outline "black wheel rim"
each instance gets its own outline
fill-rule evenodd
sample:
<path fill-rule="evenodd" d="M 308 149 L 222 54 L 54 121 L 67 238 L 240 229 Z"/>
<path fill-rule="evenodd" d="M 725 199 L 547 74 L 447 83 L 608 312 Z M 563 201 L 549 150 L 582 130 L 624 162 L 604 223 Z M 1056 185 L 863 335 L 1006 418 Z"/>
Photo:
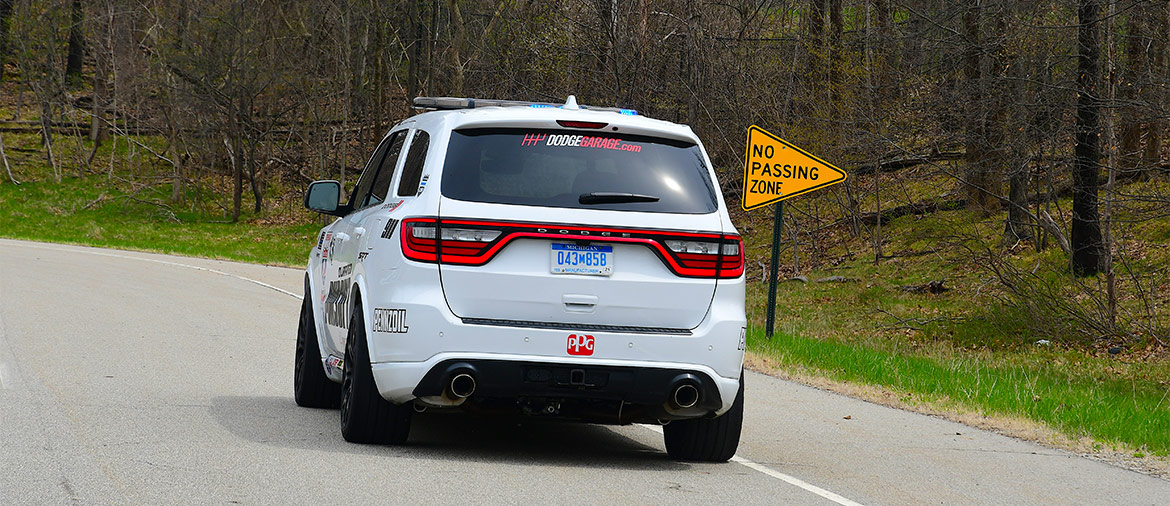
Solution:
<path fill-rule="evenodd" d="M 353 388 L 354 382 L 351 357 L 354 356 L 349 352 L 352 348 L 352 338 L 347 341 L 346 355 L 343 366 L 343 371 L 342 394 L 340 410 L 340 422 L 343 427 L 347 426 L 350 412 L 353 395 Z"/>
<path fill-rule="evenodd" d="M 294 386 L 299 392 L 303 379 L 303 372 L 304 368 L 303 364 L 305 352 L 306 336 L 305 337 L 306 315 L 304 305 L 303 305 L 300 317 L 295 353 L 294 374 Z"/>

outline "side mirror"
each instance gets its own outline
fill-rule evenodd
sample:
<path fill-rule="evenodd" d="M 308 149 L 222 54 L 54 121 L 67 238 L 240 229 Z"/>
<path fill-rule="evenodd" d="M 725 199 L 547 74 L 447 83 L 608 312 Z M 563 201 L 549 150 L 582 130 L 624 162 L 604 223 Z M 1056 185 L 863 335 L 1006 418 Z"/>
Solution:
<path fill-rule="evenodd" d="M 310 210 L 323 214 L 339 216 L 345 214 L 340 208 L 339 202 L 341 191 L 341 186 L 339 182 L 334 180 L 324 180 L 322 181 L 315 181 L 310 184 L 306 192 L 304 204 Z"/>

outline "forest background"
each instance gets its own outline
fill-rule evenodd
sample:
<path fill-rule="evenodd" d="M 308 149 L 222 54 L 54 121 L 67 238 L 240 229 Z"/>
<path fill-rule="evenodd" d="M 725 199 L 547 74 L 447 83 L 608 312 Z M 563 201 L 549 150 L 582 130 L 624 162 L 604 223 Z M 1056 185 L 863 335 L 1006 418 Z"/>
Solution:
<path fill-rule="evenodd" d="M 370 152 L 392 124 L 412 114 L 412 96 L 458 96 L 558 102 L 573 93 L 581 103 L 632 108 L 647 116 L 691 125 L 706 144 L 728 203 L 740 201 L 745 132 L 757 124 L 850 172 L 847 183 L 788 202 L 782 235 L 779 333 L 766 340 L 761 330 L 771 237 L 771 209 L 732 213 L 747 242 L 751 366 L 890 404 L 952 416 L 1083 451 L 1118 455 L 1132 465 L 1165 473 L 1170 441 L 1170 130 L 1170 9 L 1166 0 L 607 0 L 207 1 L 153 0 L 0 0 L 0 152 L 5 170 L 0 188 L 0 236 L 140 249 L 301 266 L 321 219 L 299 207 L 306 183 L 327 177 L 351 186 Z"/>

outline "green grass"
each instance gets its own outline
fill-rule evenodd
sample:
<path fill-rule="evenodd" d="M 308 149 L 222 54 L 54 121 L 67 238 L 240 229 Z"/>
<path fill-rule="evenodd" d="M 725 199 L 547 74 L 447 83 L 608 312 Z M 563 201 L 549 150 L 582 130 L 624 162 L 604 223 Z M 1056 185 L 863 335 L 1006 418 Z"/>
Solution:
<path fill-rule="evenodd" d="M 1018 416 L 1042 422 L 1072 436 L 1087 436 L 1103 441 L 1119 442 L 1163 457 L 1170 454 L 1170 403 L 1166 388 L 1149 383 L 1097 377 L 1093 374 L 1070 373 L 1071 368 L 1064 365 L 1069 354 L 1059 352 L 1032 354 L 1028 356 L 1003 355 L 996 357 L 974 355 L 926 356 L 909 351 L 877 349 L 869 346 L 776 333 L 770 341 L 764 338 L 762 328 L 752 328 L 749 332 L 749 349 L 774 359 L 784 366 L 798 368 L 839 381 L 867 384 L 916 395 L 933 404 L 958 406 L 992 416 Z"/>
<path fill-rule="evenodd" d="M 40 146 L 36 136 L 7 134 L 3 137 L 20 186 L 0 181 L 0 237 L 137 250 L 268 264 L 292 266 L 303 266 L 320 226 L 312 222 L 314 216 L 288 205 L 269 216 L 243 216 L 240 223 L 230 223 L 230 215 L 192 189 L 184 193 L 182 203 L 170 203 L 171 185 L 160 177 L 166 173 L 150 159 L 141 157 L 131 167 L 126 161 L 126 143 L 122 141 L 117 153 L 111 152 L 109 142 L 100 149 L 92 171 L 79 175 L 74 161 L 89 151 L 91 144 L 65 137 L 56 140 L 56 149 L 63 154 L 62 181 L 57 183 L 43 155 L 34 151 Z M 114 178 L 102 173 L 112 155 L 117 163 Z M 280 185 L 277 181 L 272 185 L 272 198 L 279 197 Z"/>

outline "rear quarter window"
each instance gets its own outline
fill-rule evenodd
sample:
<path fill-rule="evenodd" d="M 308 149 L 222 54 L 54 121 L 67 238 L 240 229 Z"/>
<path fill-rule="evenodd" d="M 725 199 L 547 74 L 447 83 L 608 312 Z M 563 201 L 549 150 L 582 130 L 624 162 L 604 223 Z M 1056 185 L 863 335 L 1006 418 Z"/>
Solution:
<path fill-rule="evenodd" d="M 718 200 L 701 151 L 697 145 L 654 137 L 557 130 L 503 129 L 465 129 L 452 132 L 444 165 L 441 191 L 444 196 L 459 200 L 478 202 L 554 207 L 690 214 L 706 214 L 718 210 Z M 598 194 L 631 194 L 656 198 L 657 201 L 582 203 L 581 195 Z"/>

